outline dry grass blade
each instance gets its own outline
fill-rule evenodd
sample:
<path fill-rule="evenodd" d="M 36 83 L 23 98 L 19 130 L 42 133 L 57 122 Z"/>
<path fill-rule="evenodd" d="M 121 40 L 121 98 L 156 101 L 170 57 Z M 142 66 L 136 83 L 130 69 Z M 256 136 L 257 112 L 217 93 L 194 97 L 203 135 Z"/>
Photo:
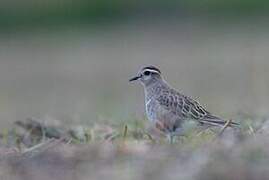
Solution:
<path fill-rule="evenodd" d="M 119 133 L 111 133 L 113 134 L 106 135 L 105 140 L 106 141 L 112 142 L 113 141 L 117 138 L 121 136 L 120 135 Z"/>
<path fill-rule="evenodd" d="M 143 133 L 148 137 L 151 142 L 156 143 L 156 141 L 149 133 L 145 132 Z"/>
<path fill-rule="evenodd" d="M 255 135 L 255 132 L 253 127 L 249 124 L 247 124 L 250 134 Z"/>
<path fill-rule="evenodd" d="M 40 154 L 51 148 L 52 148 L 64 141 L 65 138 L 62 138 L 58 140 L 54 139 L 51 139 L 47 141 L 36 145 L 23 151 L 22 154 L 22 156 L 23 158 L 27 158 L 35 156 Z"/>
<path fill-rule="evenodd" d="M 226 122 L 218 134 L 218 136 L 221 136 L 229 125 L 231 124 L 232 120 L 231 119 L 227 121 Z"/>
<path fill-rule="evenodd" d="M 203 134 L 207 132 L 211 131 L 210 127 L 208 127 L 204 129 L 199 131 L 199 132 L 194 136 L 199 137 Z"/>

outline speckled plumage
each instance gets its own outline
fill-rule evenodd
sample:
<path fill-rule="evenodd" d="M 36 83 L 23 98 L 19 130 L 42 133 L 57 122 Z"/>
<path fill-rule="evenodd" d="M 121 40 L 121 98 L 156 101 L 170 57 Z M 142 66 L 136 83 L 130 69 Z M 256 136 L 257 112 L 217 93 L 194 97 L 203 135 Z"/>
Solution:
<path fill-rule="evenodd" d="M 181 126 L 184 121 L 192 120 L 197 122 L 202 125 L 214 125 L 212 126 L 225 125 L 226 121 L 218 117 L 213 115 L 204 108 L 196 101 L 191 98 L 180 93 L 167 84 L 162 78 L 161 73 L 159 69 L 153 66 L 148 66 L 150 67 L 145 67 L 139 72 L 137 77 L 130 80 L 140 80 L 144 86 L 145 96 L 145 103 L 147 116 L 150 121 L 158 127 L 158 129 L 165 133 L 169 135 L 174 135 L 181 134 Z M 231 126 L 238 125 L 232 121 Z"/>

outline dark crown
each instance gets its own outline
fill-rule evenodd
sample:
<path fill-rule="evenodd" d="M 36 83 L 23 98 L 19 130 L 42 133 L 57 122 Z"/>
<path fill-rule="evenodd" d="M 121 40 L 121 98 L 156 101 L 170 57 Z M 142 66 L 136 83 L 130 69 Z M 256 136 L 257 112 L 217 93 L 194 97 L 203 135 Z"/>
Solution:
<path fill-rule="evenodd" d="M 161 71 L 157 68 L 154 66 L 148 66 L 146 67 L 145 67 L 141 70 L 145 71 L 143 70 L 150 70 L 157 71 L 160 75 L 161 73 Z"/>

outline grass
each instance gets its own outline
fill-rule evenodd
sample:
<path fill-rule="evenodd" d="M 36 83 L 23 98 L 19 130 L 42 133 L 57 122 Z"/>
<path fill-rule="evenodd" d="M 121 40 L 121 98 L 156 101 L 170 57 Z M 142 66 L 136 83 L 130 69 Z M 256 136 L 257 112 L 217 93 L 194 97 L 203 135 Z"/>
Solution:
<path fill-rule="evenodd" d="M 126 124 L 113 125 L 105 124 L 97 124 L 87 127 L 81 125 L 67 128 L 60 126 L 51 126 L 36 119 L 29 119 L 23 122 L 16 122 L 17 126 L 2 135 L 2 139 L 0 151 L 1 162 L 0 171 L 4 177 L 15 179 L 34 179 L 37 177 L 44 179 L 54 178 L 55 179 L 83 179 L 87 178 L 92 179 L 97 179 L 101 177 L 113 179 L 187 179 L 247 179 L 267 179 L 269 176 L 268 169 L 269 161 L 269 144 L 267 139 L 268 131 L 267 127 L 269 122 L 261 118 L 246 122 L 242 118 L 241 123 L 243 127 L 239 130 L 234 132 L 229 129 L 224 130 L 228 123 L 221 129 L 194 130 L 182 137 L 177 138 L 176 144 L 170 145 L 165 138 L 161 138 L 157 141 L 149 134 L 145 132 L 146 127 L 137 125 L 136 120 L 127 122 Z M 52 173 L 59 171 L 63 173 Z"/>

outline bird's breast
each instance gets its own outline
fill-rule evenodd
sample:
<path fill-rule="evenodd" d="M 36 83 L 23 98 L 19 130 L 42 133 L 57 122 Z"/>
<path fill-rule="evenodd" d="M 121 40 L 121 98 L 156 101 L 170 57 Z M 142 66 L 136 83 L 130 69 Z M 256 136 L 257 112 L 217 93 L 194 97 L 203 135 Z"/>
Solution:
<path fill-rule="evenodd" d="M 153 98 L 153 99 L 148 100 L 146 103 L 146 112 L 148 119 L 152 122 L 161 121 L 159 120 L 164 120 L 165 116 L 167 113 L 167 111 L 162 108 L 158 102 L 158 101 Z"/>
<path fill-rule="evenodd" d="M 148 119 L 152 122 L 156 121 L 157 117 L 157 112 L 156 114 L 157 110 L 156 112 L 157 108 L 157 104 L 156 103 L 153 99 L 149 99 L 149 100 L 145 102 L 146 112 Z"/>

